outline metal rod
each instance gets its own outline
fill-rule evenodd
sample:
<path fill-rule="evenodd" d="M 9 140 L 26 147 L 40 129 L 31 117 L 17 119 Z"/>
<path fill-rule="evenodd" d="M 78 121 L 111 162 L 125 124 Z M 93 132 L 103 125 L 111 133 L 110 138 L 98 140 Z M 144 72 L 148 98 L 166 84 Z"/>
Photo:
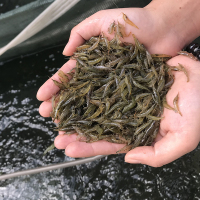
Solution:
<path fill-rule="evenodd" d="M 95 160 L 100 159 L 105 157 L 107 155 L 98 155 L 100 156 L 96 156 L 87 158 L 79 159 L 74 161 L 70 161 L 57 164 L 50 165 L 42 167 L 35 168 L 12 173 L 10 174 L 1 175 L 0 178 L 0 180 L 3 180 L 20 176 L 25 175 L 27 175 L 34 174 L 51 170 L 54 170 L 60 168 L 65 168 L 77 165 L 83 164 L 94 161 Z"/>

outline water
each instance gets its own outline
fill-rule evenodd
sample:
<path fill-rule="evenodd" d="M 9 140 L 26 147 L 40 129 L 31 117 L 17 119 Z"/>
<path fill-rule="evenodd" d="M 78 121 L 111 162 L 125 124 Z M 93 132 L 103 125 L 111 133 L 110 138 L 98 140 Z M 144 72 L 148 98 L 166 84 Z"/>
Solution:
<path fill-rule="evenodd" d="M 64 169 L 60 169 L 33 175 L 29 175 L 6 180 L 0 182 L 0 200 L 50 200 L 81 200 L 110 200 L 108 199 L 123 200 L 131 199 L 138 200 L 170 199 L 179 200 L 195 200 L 200 199 L 200 173 L 199 158 L 200 146 L 198 146 L 196 150 L 169 164 L 160 168 L 154 168 L 144 165 L 135 165 L 124 163 L 124 155 L 113 155 L 90 163 Z M 47 49 L 37 53 L 20 57 L 2 62 L 0 64 L 1 71 L 0 76 L 0 172 L 3 174 L 43 166 L 50 164 L 74 160 L 64 155 L 64 151 L 56 149 L 44 156 L 43 155 L 44 150 L 52 143 L 57 133 L 52 131 L 54 125 L 50 118 L 44 118 L 39 115 L 38 110 L 40 103 L 36 98 L 37 89 L 67 61 L 61 53 L 64 45 L 60 45 L 51 49 Z"/>

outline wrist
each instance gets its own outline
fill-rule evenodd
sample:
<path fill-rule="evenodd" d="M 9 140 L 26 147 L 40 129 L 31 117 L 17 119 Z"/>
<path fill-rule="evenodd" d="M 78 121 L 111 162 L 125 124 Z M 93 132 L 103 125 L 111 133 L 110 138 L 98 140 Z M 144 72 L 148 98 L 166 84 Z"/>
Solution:
<path fill-rule="evenodd" d="M 200 1 L 192 0 L 154 0 L 144 8 L 147 10 L 153 15 L 155 19 L 155 23 L 158 22 L 158 26 L 162 26 L 159 28 L 162 29 L 162 30 L 164 34 L 174 38 L 175 39 L 177 39 L 177 43 L 179 43 L 181 48 L 188 44 L 200 35 L 200 29 L 196 27 L 200 27 L 200 17 L 199 15 Z"/>

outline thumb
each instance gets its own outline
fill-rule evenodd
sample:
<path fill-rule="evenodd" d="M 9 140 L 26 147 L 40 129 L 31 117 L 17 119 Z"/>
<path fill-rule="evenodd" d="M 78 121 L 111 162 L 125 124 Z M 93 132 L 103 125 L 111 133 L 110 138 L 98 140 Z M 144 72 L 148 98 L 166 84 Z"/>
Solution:
<path fill-rule="evenodd" d="M 160 167 L 173 161 L 177 159 L 183 155 L 195 149 L 198 144 L 199 141 L 195 138 L 189 137 L 189 134 L 171 133 L 168 132 L 162 139 L 157 142 L 156 142 L 154 146 L 148 146 L 138 147 L 128 152 L 125 157 L 125 162 L 132 163 L 137 164 L 135 163 L 140 163 L 155 167 Z"/>
<path fill-rule="evenodd" d="M 71 32 L 69 40 L 63 51 L 63 55 L 70 56 L 75 52 L 76 48 L 77 47 L 84 43 L 84 41 L 89 39 L 93 36 L 97 36 L 101 34 L 101 28 L 103 23 L 103 18 L 101 18 L 101 12 L 99 12 L 95 14 L 86 19 L 73 28 Z"/>

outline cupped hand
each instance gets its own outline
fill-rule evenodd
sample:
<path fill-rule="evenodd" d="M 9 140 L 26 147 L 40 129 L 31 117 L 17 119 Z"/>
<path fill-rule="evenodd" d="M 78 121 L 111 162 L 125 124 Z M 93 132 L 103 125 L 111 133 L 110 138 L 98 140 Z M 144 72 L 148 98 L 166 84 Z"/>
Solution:
<path fill-rule="evenodd" d="M 125 161 L 131 163 L 141 163 L 153 166 L 161 166 L 170 162 L 176 159 L 195 148 L 199 141 L 199 130 L 200 128 L 198 122 L 199 117 L 198 110 L 200 106 L 200 92 L 197 86 L 200 73 L 198 66 L 200 69 L 199 63 L 183 56 L 179 56 L 170 60 L 168 64 L 175 65 L 179 63 L 183 64 L 187 69 L 189 73 L 190 81 L 186 83 L 186 76 L 181 72 L 175 72 L 175 82 L 167 95 L 168 104 L 172 105 L 173 99 L 179 92 L 179 105 L 182 116 L 169 110 L 164 109 L 164 119 L 161 121 L 160 130 L 154 146 L 148 147 L 138 147 L 130 151 L 126 154 Z M 147 9 L 141 8 L 129 8 L 127 9 L 120 9 L 101 11 L 88 18 L 74 28 L 71 33 L 70 39 L 63 52 L 63 54 L 68 56 L 72 55 L 76 48 L 78 46 L 82 44 L 91 37 L 99 35 L 103 32 L 110 40 L 114 36 L 108 34 L 108 26 L 115 20 L 125 25 L 127 35 L 130 32 L 134 33 L 141 43 L 143 43 L 150 53 L 160 53 L 174 55 L 184 46 L 172 32 L 167 31 L 167 26 Z M 87 157 L 97 155 L 104 155 L 113 154 L 124 146 L 124 144 L 117 144 L 101 141 L 90 143 L 80 142 L 76 140 L 76 135 L 64 135 L 61 133 L 55 138 L 55 146 L 60 149 L 65 149 L 66 155 L 73 157 Z M 48 101 L 52 96 L 58 92 L 59 88 L 54 85 L 52 79 L 58 80 L 57 72 L 52 78 L 46 81 L 46 82 L 39 90 L 37 96 L 39 100 L 44 101 L 41 105 L 39 109 L 40 114 L 45 117 L 49 117 L 53 106 Z M 75 60 L 70 60 L 60 69 L 66 73 L 75 67 Z M 122 12 L 126 14 L 140 29 L 137 29 L 124 22 L 122 16 Z M 128 42 L 133 42 L 132 35 L 121 40 Z"/>
<path fill-rule="evenodd" d="M 158 167 L 169 163 L 188 153 L 196 148 L 200 140 L 200 122 L 199 124 L 200 116 L 200 86 L 200 62 L 191 59 L 187 57 L 181 56 L 177 56 L 168 61 L 168 64 L 172 66 L 178 66 L 178 63 L 180 63 L 184 66 L 188 73 L 189 77 L 189 82 L 187 82 L 187 76 L 182 72 L 174 72 L 175 78 L 174 83 L 171 88 L 166 95 L 167 103 L 173 107 L 173 101 L 177 94 L 179 94 L 178 104 L 180 111 L 181 115 L 171 110 L 165 108 L 163 115 L 164 118 L 161 120 L 159 132 L 153 146 L 138 147 L 128 152 L 125 157 L 125 161 L 131 163 L 139 163 L 146 164 L 151 166 Z"/>
<path fill-rule="evenodd" d="M 177 32 L 175 33 L 168 23 L 160 18 L 155 12 L 155 11 L 148 6 L 144 8 L 129 8 L 117 9 L 103 10 L 96 13 L 83 21 L 72 29 L 68 44 L 66 46 L 63 52 L 64 55 L 69 56 L 73 54 L 76 49 L 76 47 L 84 43 L 84 41 L 89 40 L 93 36 L 98 36 L 103 33 L 111 40 L 114 36 L 114 34 L 108 34 L 108 29 L 115 20 L 116 25 L 119 22 L 125 26 L 125 31 L 127 35 L 131 32 L 135 35 L 140 42 L 145 45 L 149 52 L 153 53 L 168 54 L 173 56 L 177 54 L 178 51 L 184 47 L 184 43 L 179 36 Z M 123 16 L 123 12 L 138 28 L 138 29 L 125 22 Z M 121 41 L 129 42 L 134 43 L 134 40 L 131 34 L 127 37 L 121 38 Z"/>

